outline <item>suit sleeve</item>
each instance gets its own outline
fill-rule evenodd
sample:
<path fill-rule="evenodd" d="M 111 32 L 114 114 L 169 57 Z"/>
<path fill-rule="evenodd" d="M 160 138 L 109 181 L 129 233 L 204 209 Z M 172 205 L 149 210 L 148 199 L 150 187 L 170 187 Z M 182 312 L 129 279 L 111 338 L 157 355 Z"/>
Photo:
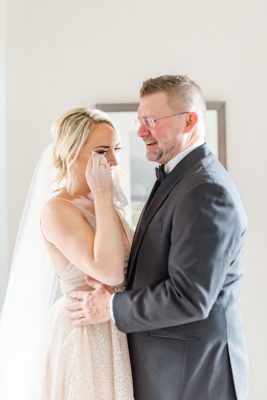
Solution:
<path fill-rule="evenodd" d="M 223 285 L 231 264 L 234 260 L 243 232 L 237 208 L 231 194 L 222 187 L 213 183 L 202 183 L 188 192 L 179 206 L 174 210 L 171 231 L 171 242 L 168 263 L 168 279 L 151 286 L 116 294 L 113 301 L 113 309 L 116 326 L 122 331 L 127 333 L 157 329 L 185 324 L 207 318 L 212 307 Z"/>

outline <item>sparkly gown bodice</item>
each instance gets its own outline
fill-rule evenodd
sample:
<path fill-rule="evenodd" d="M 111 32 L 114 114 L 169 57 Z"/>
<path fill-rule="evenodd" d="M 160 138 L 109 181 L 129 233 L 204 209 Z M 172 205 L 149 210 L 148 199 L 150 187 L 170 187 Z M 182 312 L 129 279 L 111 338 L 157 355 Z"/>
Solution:
<path fill-rule="evenodd" d="M 90 290 L 85 281 L 85 274 L 72 264 L 69 264 L 59 276 L 60 284 L 63 295 L 51 308 L 48 321 L 47 348 L 44 391 L 44 400 L 133 400 L 132 380 L 126 335 L 118 330 L 111 320 L 105 323 L 73 328 L 72 322 L 66 310 L 68 300 L 68 292 L 76 290 Z M 96 223 L 94 215 L 82 206 L 79 201 L 75 202 L 76 206 L 80 209 L 88 223 L 95 229 Z M 131 241 L 132 233 L 120 212 L 120 216 L 127 238 Z M 130 252 L 125 245 L 125 266 Z M 122 290 L 121 286 L 118 290 Z"/>

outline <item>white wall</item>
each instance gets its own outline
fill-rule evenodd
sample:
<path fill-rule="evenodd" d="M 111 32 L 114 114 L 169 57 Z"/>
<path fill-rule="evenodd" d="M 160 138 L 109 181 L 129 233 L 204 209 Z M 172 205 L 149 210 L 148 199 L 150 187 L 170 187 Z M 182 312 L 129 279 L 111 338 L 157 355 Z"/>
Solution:
<path fill-rule="evenodd" d="M 0 63 L 0 183 L 1 181 L 0 190 L 0 306 L 4 296 L 4 292 L 8 275 L 7 250 L 7 209 L 6 198 L 7 194 L 6 185 L 6 179 L 7 175 L 6 166 L 6 68 L 5 70 L 6 62 L 6 4 L 5 0 L 0 0 L 0 60 L 3 60 Z"/>
<path fill-rule="evenodd" d="M 264 400 L 267 394 L 266 367 L 267 352 L 265 343 L 266 329 L 266 306 L 267 292 L 265 285 L 267 274 L 265 229 L 267 225 L 266 153 L 267 137 L 264 121 L 267 104 L 267 47 L 266 0 L 226 0 L 222 1 L 210 0 L 180 2 L 176 0 L 154 1 L 103 0 L 99 2 L 87 0 L 52 0 L 8 0 L 7 45 L 8 52 L 7 63 L 7 126 L 8 195 L 9 201 L 8 224 L 10 228 L 9 241 L 9 255 L 12 248 L 18 221 L 33 167 L 42 149 L 49 140 L 49 129 L 51 121 L 61 112 L 71 107 L 106 102 L 137 102 L 139 87 L 144 79 L 165 73 L 186 73 L 201 85 L 208 100 L 225 100 L 227 107 L 227 142 L 228 168 L 237 183 L 249 215 L 250 225 L 246 251 L 246 272 L 243 302 L 252 374 L 252 400 Z"/>

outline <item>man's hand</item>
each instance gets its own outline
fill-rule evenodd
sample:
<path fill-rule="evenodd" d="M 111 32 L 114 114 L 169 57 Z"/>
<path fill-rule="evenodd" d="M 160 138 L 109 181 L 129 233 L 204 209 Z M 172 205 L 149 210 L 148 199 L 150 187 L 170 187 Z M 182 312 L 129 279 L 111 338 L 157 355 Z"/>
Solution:
<path fill-rule="evenodd" d="M 77 291 L 69 292 L 68 294 L 72 301 L 68 304 L 67 309 L 69 312 L 70 318 L 74 320 L 73 326 L 79 327 L 91 324 L 96 324 L 105 322 L 111 319 L 109 308 L 110 298 L 113 292 L 112 288 L 106 286 L 90 277 L 86 277 L 86 281 L 88 285 L 94 289 L 90 291 Z"/>

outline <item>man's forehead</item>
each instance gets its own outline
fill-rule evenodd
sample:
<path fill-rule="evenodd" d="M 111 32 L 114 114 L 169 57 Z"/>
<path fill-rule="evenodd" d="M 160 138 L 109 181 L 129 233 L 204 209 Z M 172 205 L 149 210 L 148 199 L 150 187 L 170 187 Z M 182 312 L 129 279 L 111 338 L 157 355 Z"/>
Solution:
<path fill-rule="evenodd" d="M 170 109 L 170 105 L 168 97 L 166 93 L 164 92 L 157 92 L 157 93 L 146 95 L 141 98 L 140 97 L 139 105 L 137 111 L 138 114 L 147 115 L 151 115 L 155 114 L 156 115 L 164 110 L 168 110 Z"/>

